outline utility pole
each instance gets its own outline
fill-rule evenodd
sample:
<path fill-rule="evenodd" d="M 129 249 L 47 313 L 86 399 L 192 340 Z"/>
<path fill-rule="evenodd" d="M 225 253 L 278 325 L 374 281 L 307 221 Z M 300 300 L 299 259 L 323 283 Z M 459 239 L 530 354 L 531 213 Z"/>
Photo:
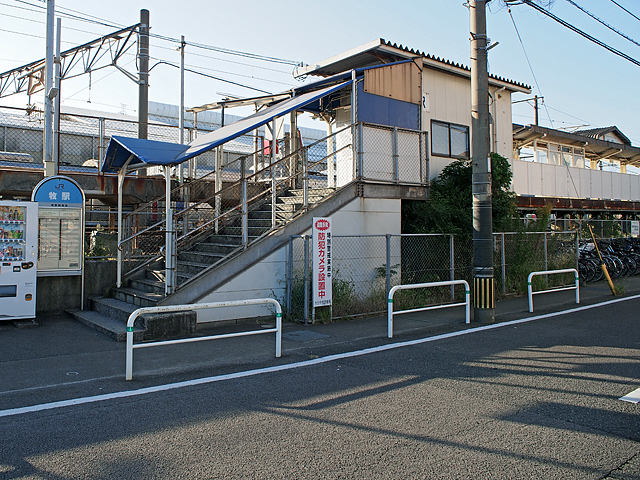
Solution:
<path fill-rule="evenodd" d="M 185 38 L 182 34 L 179 50 L 180 50 L 180 89 L 179 134 L 179 143 L 184 144 L 184 91 L 185 83 L 184 85 L 185 51 Z M 183 165 L 179 165 L 179 182 L 181 185 L 184 181 L 184 170 Z"/>
<path fill-rule="evenodd" d="M 139 92 L 138 115 L 138 138 L 143 139 L 147 139 L 148 131 L 148 98 L 149 76 L 149 11 L 143 8 L 140 12 L 139 43 L 138 48 L 139 74 Z"/>
<path fill-rule="evenodd" d="M 56 33 L 56 47 L 54 63 L 54 87 L 57 92 L 54 103 L 54 113 L 53 152 L 54 175 L 58 175 L 60 162 L 59 156 L 60 150 L 60 121 L 61 107 L 60 82 L 61 66 L 61 18 L 57 18 Z"/>
<path fill-rule="evenodd" d="M 538 102 L 538 98 L 540 98 L 536 95 L 534 96 L 535 106 L 535 126 L 539 126 L 539 116 L 538 109 L 539 109 Z"/>
<path fill-rule="evenodd" d="M 54 50 L 54 30 L 55 0 L 47 0 L 46 46 L 45 57 L 45 86 L 44 113 L 45 117 L 44 128 L 44 150 L 43 154 L 44 166 L 44 176 L 47 177 L 55 175 L 55 168 L 53 160 L 53 100 L 56 94 L 53 84 Z"/>
<path fill-rule="evenodd" d="M 485 323 L 495 321 L 495 290 L 493 257 L 491 166 L 489 147 L 489 101 L 487 61 L 486 0 L 469 0 L 471 40 L 472 140 L 472 185 L 473 207 L 473 257 L 474 321 Z"/>

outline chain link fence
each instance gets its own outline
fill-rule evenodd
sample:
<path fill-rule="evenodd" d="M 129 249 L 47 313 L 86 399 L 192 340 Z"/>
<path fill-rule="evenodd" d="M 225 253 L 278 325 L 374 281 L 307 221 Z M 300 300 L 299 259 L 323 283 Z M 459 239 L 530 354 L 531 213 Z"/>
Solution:
<path fill-rule="evenodd" d="M 97 174 L 111 136 L 138 137 L 138 120 L 64 113 L 60 115 L 59 169 L 61 173 L 84 172 Z M 44 112 L 36 108 L 0 107 L 0 166 L 23 168 L 43 169 L 43 146 Z M 223 164 L 232 163 L 235 159 L 258 149 L 264 142 L 264 134 L 261 130 L 256 133 L 239 137 L 225 145 Z M 150 121 L 147 126 L 147 139 L 179 144 L 180 128 L 174 125 Z M 188 165 L 182 167 L 190 178 L 199 178 L 208 174 L 215 168 L 215 153 L 208 152 L 199 156 Z M 214 127 L 210 124 L 202 124 L 195 127 L 185 127 L 184 134 L 185 142 L 213 131 Z M 147 175 L 162 175 L 161 168 L 148 168 Z M 303 144 L 308 145 L 316 142 L 318 138 L 302 137 Z"/>
<path fill-rule="evenodd" d="M 333 292 L 332 318 L 386 313 L 387 293 L 394 285 L 423 283 L 464 279 L 472 286 L 473 266 L 473 241 L 467 236 L 429 234 L 425 235 L 403 235 L 333 236 L 332 258 L 334 269 L 332 288 Z M 527 292 L 527 275 L 533 271 L 576 268 L 577 260 L 578 235 L 574 232 L 529 232 L 494 234 L 494 272 L 498 297 Z M 286 306 L 289 317 L 294 320 L 310 320 L 314 314 L 311 305 L 311 283 L 312 277 L 311 241 L 309 236 L 292 236 L 290 240 Z M 399 291 L 394 299 L 394 304 L 400 310 L 445 303 L 464 301 L 464 288 L 460 286 L 446 286 L 436 288 Z M 561 275 L 537 278 L 536 288 L 546 288 L 574 283 L 574 277 L 570 273 L 566 278 Z"/>

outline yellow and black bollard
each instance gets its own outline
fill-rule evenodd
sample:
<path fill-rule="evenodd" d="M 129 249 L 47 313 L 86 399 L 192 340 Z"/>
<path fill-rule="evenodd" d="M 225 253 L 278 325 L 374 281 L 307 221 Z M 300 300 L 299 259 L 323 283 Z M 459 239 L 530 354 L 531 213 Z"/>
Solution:
<path fill-rule="evenodd" d="M 494 277 L 486 277 L 476 276 L 474 279 L 474 307 L 477 309 L 495 309 L 495 302 L 494 285 L 495 287 Z"/>

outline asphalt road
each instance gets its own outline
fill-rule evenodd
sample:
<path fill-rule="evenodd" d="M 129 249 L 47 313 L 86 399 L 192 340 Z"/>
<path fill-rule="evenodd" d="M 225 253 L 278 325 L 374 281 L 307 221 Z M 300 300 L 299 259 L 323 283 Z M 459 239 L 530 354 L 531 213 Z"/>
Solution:
<path fill-rule="evenodd" d="M 405 345 L 376 351 L 374 341 L 352 345 L 374 349 L 349 355 L 347 348 L 326 359 L 317 349 L 286 350 L 279 362 L 257 359 L 255 363 L 226 368 L 216 366 L 199 372 L 213 375 L 198 385 L 198 371 L 165 371 L 162 376 L 143 375 L 131 382 L 124 382 L 121 361 L 112 370 L 108 363 L 122 358 L 122 346 L 95 338 L 84 360 L 103 364 L 103 375 L 80 381 L 65 381 L 11 378 L 11 388 L 0 387 L 0 479 L 175 479 L 244 478 L 267 479 L 369 478 L 588 479 L 640 479 L 640 405 L 618 399 L 640 387 L 640 299 L 636 298 L 613 304 L 531 321 L 422 342 L 419 337 L 405 338 Z M 68 368 L 64 361 L 74 350 L 60 339 L 59 372 Z M 80 398 L 89 403 L 41 409 L 44 403 Z M 27 377 L 37 366 L 37 351 L 32 352 L 34 363 L 15 363 Z M 23 413 L 13 410 L 26 405 L 34 408 Z"/>

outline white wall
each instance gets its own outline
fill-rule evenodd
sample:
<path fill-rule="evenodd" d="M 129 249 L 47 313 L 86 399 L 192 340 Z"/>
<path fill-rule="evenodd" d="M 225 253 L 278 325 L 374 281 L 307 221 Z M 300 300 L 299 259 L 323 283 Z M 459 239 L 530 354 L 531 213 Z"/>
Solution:
<path fill-rule="evenodd" d="M 422 114 L 422 130 L 430 132 L 431 119 L 469 127 L 470 136 L 469 140 L 471 149 L 471 86 L 470 79 L 430 69 L 424 68 L 422 75 L 423 103 Z M 511 97 L 511 92 L 507 90 L 498 91 L 497 87 L 489 86 L 493 101 L 490 97 L 490 113 L 494 119 L 494 123 L 492 127 L 491 150 L 496 152 L 508 159 L 512 159 L 513 151 Z M 445 157 L 431 156 L 431 134 L 429 134 L 430 172 L 430 179 L 436 178 L 442 171 L 444 167 L 456 159 Z"/>
<path fill-rule="evenodd" d="M 588 198 L 640 201 L 640 176 L 596 170 L 513 160 L 511 162 L 513 173 L 512 190 L 520 195 L 532 195 L 550 197 Z"/>
<path fill-rule="evenodd" d="M 269 297 L 284 300 L 285 294 L 288 253 L 288 245 L 273 252 L 262 261 L 251 267 L 199 301 L 201 303 Z M 332 235 L 371 235 L 400 234 L 401 230 L 400 209 L 401 201 L 397 199 L 375 199 L 358 197 L 332 215 Z M 266 316 L 271 314 L 269 307 L 252 306 L 250 307 L 224 308 L 202 311 L 198 311 L 198 322 L 204 322 Z M 386 262 L 384 250 L 381 254 L 376 248 L 376 254 L 381 257 L 375 259 L 381 265 Z M 371 255 L 366 252 L 358 252 L 358 255 Z M 304 233 L 310 235 L 310 230 Z"/>

